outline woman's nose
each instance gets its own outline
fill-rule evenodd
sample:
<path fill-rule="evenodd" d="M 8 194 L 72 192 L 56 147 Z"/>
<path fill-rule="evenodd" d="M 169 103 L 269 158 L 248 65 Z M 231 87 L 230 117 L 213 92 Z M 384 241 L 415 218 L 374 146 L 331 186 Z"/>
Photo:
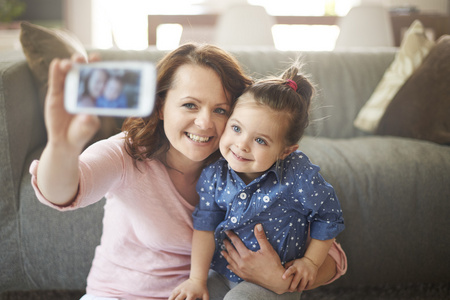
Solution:
<path fill-rule="evenodd" d="M 211 118 L 211 114 L 209 112 L 205 111 L 200 111 L 195 120 L 195 125 L 196 125 L 201 129 L 209 129 L 213 127 L 213 123 Z"/>

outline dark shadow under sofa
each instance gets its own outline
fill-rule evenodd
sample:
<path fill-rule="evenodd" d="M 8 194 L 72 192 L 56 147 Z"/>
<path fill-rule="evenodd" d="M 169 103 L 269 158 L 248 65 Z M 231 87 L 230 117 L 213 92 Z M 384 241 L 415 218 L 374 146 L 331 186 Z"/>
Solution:
<path fill-rule="evenodd" d="M 346 228 L 338 237 L 348 257 L 348 273 L 333 284 L 305 293 L 302 299 L 440 299 L 450 298 L 450 146 L 429 141 L 410 138 L 365 133 L 354 127 L 353 121 L 364 104 L 369 98 L 396 55 L 396 49 L 383 49 L 319 52 L 296 52 L 260 48 L 231 50 L 248 72 L 256 77 L 281 71 L 300 54 L 304 63 L 304 70 L 316 84 L 318 92 L 313 105 L 312 122 L 299 146 L 321 169 L 321 175 L 335 187 L 343 208 Z M 78 211 L 60 213 L 38 203 L 31 186 L 28 169 L 32 160 L 39 158 L 46 141 L 42 109 L 39 104 L 38 87 L 22 51 L 0 53 L 0 287 L 1 299 L 76 299 L 83 294 L 89 269 L 102 228 L 103 201 Z M 138 60 L 157 61 L 166 52 L 153 49 L 138 51 L 100 50 L 103 60 Z"/>

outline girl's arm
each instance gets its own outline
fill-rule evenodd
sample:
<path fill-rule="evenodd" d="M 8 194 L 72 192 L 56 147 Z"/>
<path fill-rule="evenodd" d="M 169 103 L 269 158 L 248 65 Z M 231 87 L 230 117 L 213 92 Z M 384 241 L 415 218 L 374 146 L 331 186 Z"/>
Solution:
<path fill-rule="evenodd" d="M 214 231 L 204 231 L 194 230 L 193 239 L 192 253 L 191 260 L 191 268 L 190 279 L 204 282 L 205 286 L 207 281 L 210 265 L 215 249 Z"/>
<path fill-rule="evenodd" d="M 334 239 L 327 240 L 323 240 L 311 239 L 311 240 L 305 253 L 304 257 L 308 259 L 315 265 L 319 268 L 322 266 L 334 240 Z"/>
<path fill-rule="evenodd" d="M 323 285 L 331 282 L 333 278 L 338 278 L 339 275 L 337 273 L 337 265 L 335 259 L 330 255 L 328 253 L 323 263 L 319 269 L 317 275 L 315 282 L 307 287 L 306 290 L 311 290 Z"/>
<path fill-rule="evenodd" d="M 37 184 L 42 194 L 51 202 L 57 205 L 66 206 L 72 202 L 77 193 L 79 180 L 78 167 L 78 157 L 86 143 L 94 136 L 100 125 L 99 120 L 96 116 L 80 115 L 72 115 L 66 112 L 64 105 L 64 83 L 66 76 L 72 65 L 72 61 L 55 59 L 50 65 L 49 74 L 49 86 L 46 98 L 45 109 L 45 121 L 48 138 L 47 144 L 41 156 L 37 173 Z M 76 57 L 73 59 L 82 62 L 82 57 Z"/>
<path fill-rule="evenodd" d="M 335 239 L 326 240 L 324 241 L 315 239 L 311 239 L 304 256 L 291 262 L 286 265 L 287 269 L 282 278 L 286 280 L 293 276 L 292 280 L 289 280 L 291 283 L 289 291 L 298 291 L 300 292 L 313 285 L 316 280 L 320 267 L 322 266 Z"/>
<path fill-rule="evenodd" d="M 206 231 L 194 230 L 192 243 L 191 264 L 191 270 L 189 279 L 184 282 L 174 289 L 168 300 L 179 299 L 201 299 L 205 300 L 209 299 L 209 295 L 207 287 L 207 282 L 210 265 L 215 250 L 214 231 Z"/>

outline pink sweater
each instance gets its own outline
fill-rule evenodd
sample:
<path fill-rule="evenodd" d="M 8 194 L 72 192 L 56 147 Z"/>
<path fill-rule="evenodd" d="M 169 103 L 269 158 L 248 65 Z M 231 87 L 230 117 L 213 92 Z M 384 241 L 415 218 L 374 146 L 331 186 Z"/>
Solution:
<path fill-rule="evenodd" d="M 65 207 L 55 206 L 43 197 L 36 184 L 36 174 L 39 161 L 34 161 L 31 166 L 32 183 L 38 198 L 42 203 L 62 211 L 75 209 L 87 206 L 100 200 L 105 197 L 106 201 L 101 242 L 97 249 L 87 281 L 87 293 L 99 296 L 137 299 L 167 299 L 172 289 L 188 277 L 190 265 L 191 242 L 193 229 L 191 214 L 195 208 L 185 201 L 176 190 L 164 166 L 158 160 L 149 160 L 137 163 L 138 169 L 133 166 L 133 161 L 124 148 L 123 134 L 119 134 L 107 140 L 101 141 L 88 148 L 80 157 L 80 172 L 81 176 L 78 196 L 71 206 Z"/>

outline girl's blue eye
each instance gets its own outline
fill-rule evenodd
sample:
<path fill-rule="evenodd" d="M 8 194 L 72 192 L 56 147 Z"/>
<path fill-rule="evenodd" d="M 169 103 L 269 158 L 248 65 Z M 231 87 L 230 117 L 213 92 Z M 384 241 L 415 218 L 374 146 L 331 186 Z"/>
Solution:
<path fill-rule="evenodd" d="M 239 133 L 241 132 L 239 131 L 241 131 L 239 126 L 233 125 L 232 128 L 233 131 Z"/>
<path fill-rule="evenodd" d="M 256 140 L 255 140 L 257 143 L 262 145 L 266 145 L 266 144 L 265 140 L 260 138 L 256 138 Z"/>

